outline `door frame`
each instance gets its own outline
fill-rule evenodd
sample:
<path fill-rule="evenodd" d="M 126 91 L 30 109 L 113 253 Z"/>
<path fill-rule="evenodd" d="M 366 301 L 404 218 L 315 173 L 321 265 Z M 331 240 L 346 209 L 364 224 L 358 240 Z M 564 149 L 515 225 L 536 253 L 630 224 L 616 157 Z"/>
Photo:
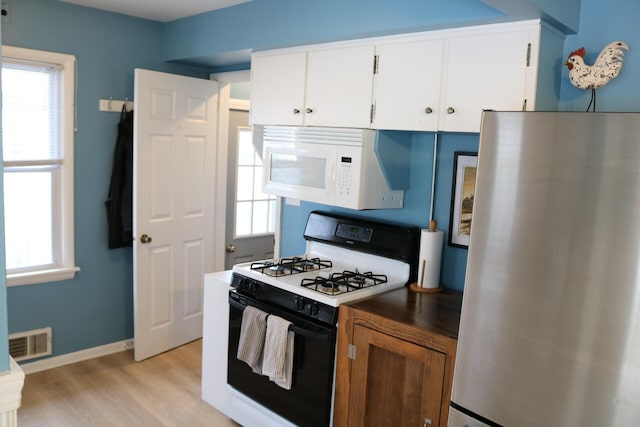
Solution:
<path fill-rule="evenodd" d="M 226 227 L 227 195 L 227 161 L 229 140 L 228 136 L 229 126 L 229 109 L 233 108 L 249 110 L 250 106 L 248 101 L 231 98 L 230 92 L 231 84 L 251 81 L 251 74 L 250 70 L 235 71 L 210 74 L 210 79 L 220 83 L 219 99 L 218 146 L 217 156 L 216 199 L 216 205 L 218 212 L 222 211 L 215 226 L 217 236 L 225 236 Z M 276 206 L 276 224 L 274 236 L 274 258 L 278 259 L 280 255 L 280 223 L 282 197 L 277 197 Z M 224 271 L 225 253 L 224 249 L 216 252 L 214 263 L 215 271 Z"/>

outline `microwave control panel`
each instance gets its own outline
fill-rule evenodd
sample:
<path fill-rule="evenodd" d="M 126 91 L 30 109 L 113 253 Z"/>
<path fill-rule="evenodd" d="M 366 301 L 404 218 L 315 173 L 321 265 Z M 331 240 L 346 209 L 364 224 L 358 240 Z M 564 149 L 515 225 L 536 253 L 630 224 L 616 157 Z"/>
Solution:
<path fill-rule="evenodd" d="M 342 201 L 347 203 L 346 207 L 350 203 L 357 203 L 357 200 L 353 200 L 353 197 L 357 197 L 360 183 L 360 176 L 359 176 L 361 157 L 360 147 L 339 147 L 337 151 L 336 166 L 337 170 L 336 177 L 336 188 L 335 197 L 336 201 Z"/>
<path fill-rule="evenodd" d="M 352 157 L 345 156 L 341 156 L 338 160 L 337 183 L 338 195 L 347 197 L 351 194 L 352 180 L 352 170 L 351 165 L 353 160 Z"/>

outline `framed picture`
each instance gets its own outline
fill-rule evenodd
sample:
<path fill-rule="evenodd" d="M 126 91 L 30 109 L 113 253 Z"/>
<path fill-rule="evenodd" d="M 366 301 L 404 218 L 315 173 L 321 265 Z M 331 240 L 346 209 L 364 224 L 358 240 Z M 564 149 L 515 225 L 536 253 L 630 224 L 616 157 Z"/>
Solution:
<path fill-rule="evenodd" d="M 469 152 L 454 152 L 454 166 L 452 190 L 452 197 L 450 219 L 448 244 L 455 247 L 468 248 L 471 231 L 471 220 L 472 216 L 475 192 L 475 186 L 477 163 L 477 153 Z"/>

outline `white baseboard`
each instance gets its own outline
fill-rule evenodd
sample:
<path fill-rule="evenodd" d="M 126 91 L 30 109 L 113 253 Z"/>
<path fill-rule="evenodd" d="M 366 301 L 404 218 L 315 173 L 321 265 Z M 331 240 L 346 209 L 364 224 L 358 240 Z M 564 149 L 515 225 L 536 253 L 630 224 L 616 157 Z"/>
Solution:
<path fill-rule="evenodd" d="M 48 358 L 29 363 L 19 364 L 25 374 L 29 374 L 46 370 L 98 357 L 104 356 L 122 351 L 128 350 L 134 348 L 134 343 L 133 339 L 129 339 L 83 350 L 58 356 Z"/>

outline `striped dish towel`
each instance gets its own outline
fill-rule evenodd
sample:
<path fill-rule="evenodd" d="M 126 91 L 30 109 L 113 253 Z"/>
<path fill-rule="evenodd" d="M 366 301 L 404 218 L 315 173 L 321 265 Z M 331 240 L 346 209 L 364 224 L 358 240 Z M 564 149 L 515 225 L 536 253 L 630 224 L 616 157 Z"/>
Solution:
<path fill-rule="evenodd" d="M 287 347 L 285 359 L 284 372 L 284 378 L 281 380 L 276 380 L 275 383 L 279 386 L 287 390 L 291 389 L 292 380 L 293 362 L 294 343 L 295 339 L 295 333 L 292 331 L 288 331 L 287 340 Z"/>
<path fill-rule="evenodd" d="M 267 319 L 267 328 L 264 347 L 264 351 L 262 369 L 262 374 L 268 376 L 270 380 L 274 382 L 281 387 L 289 390 L 291 387 L 293 360 L 294 342 L 295 334 L 288 330 L 291 322 L 274 315 L 270 315 Z"/>
<path fill-rule="evenodd" d="M 267 313 L 252 306 L 247 305 L 243 312 L 237 357 L 238 359 L 247 363 L 252 368 L 253 372 L 260 374 L 262 370 L 262 357 L 264 341 L 265 337 Z"/>

